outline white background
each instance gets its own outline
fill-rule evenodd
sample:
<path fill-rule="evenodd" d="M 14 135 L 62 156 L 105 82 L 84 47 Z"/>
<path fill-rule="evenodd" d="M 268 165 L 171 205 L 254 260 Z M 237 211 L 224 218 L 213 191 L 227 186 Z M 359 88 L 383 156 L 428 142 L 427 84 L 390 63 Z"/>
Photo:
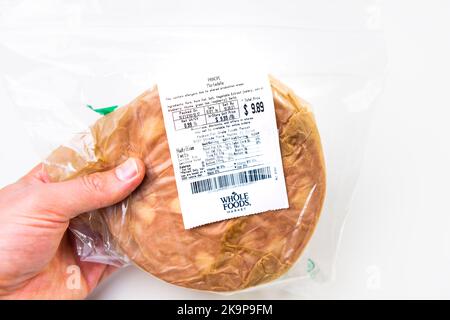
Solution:
<path fill-rule="evenodd" d="M 383 21 L 388 52 L 388 74 L 385 88 L 374 115 L 362 170 L 342 237 L 338 255 L 335 281 L 309 294 L 299 294 L 298 297 L 329 298 L 450 298 L 450 194 L 448 184 L 450 180 L 449 122 L 450 112 L 450 1 L 381 1 Z M 41 159 L 31 151 L 32 147 L 24 130 L 22 121 L 12 109 L 12 105 L 4 91 L 0 91 L 0 163 L 1 169 L 0 186 L 11 183 Z M 176 288 L 149 277 L 135 268 L 127 268 L 118 272 L 91 294 L 91 298 L 173 298 L 186 299 L 223 297 Z M 242 296 L 256 298 L 289 298 L 294 296 L 281 292 Z"/>

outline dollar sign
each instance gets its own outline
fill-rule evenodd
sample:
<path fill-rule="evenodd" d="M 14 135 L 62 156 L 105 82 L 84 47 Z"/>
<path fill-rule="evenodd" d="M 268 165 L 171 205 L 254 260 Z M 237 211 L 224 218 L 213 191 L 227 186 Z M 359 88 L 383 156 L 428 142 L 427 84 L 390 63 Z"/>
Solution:
<path fill-rule="evenodd" d="M 244 111 L 245 109 L 244 113 L 247 117 L 248 114 L 247 106 L 245 103 L 244 105 Z"/>

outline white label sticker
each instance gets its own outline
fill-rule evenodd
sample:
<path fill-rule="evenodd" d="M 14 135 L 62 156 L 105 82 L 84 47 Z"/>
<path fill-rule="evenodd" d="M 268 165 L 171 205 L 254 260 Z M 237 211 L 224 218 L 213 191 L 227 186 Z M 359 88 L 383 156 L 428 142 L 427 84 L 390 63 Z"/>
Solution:
<path fill-rule="evenodd" d="M 159 91 L 171 156 L 173 164 L 184 225 L 187 229 L 212 222 L 289 207 L 282 164 L 271 86 L 267 75 L 240 76 L 224 74 L 203 76 L 195 76 L 183 81 L 179 78 L 157 84 Z"/>

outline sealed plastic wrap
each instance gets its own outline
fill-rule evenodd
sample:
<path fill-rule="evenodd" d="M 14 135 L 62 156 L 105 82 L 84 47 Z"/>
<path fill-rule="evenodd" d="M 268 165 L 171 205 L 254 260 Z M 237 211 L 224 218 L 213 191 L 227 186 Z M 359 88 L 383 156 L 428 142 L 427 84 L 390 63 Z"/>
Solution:
<path fill-rule="evenodd" d="M 319 135 L 312 114 L 307 105 L 288 88 L 279 81 L 271 79 L 289 201 L 289 209 L 272 211 L 209 224 L 189 230 L 184 229 L 158 92 L 155 88 L 144 93 L 128 105 L 100 119 L 78 142 L 77 148 L 63 146 L 58 149 L 45 161 L 46 169 L 52 181 L 60 181 L 113 168 L 130 157 L 138 157 L 144 160 L 147 170 L 144 182 L 125 202 L 74 219 L 71 228 L 77 237 L 78 254 L 86 259 L 97 259 L 111 250 L 114 257 L 121 253 L 141 268 L 168 282 L 196 289 L 216 291 L 234 291 L 270 281 L 285 273 L 295 262 L 305 247 L 314 230 L 320 214 L 325 194 L 325 167 Z"/>
<path fill-rule="evenodd" d="M 204 22 L 178 15 L 168 22 L 160 18 L 175 14 L 172 7 L 148 8 L 144 1 L 135 7 L 122 5 L 115 1 L 79 2 L 70 5 L 43 1 L 38 6 L 27 1 L 10 9 L 0 20 L 0 48 L 12 59 L 21 60 L 22 70 L 13 70 L 3 61 L 4 82 L 44 162 L 52 181 L 60 181 L 113 168 L 131 156 L 143 159 L 147 169 L 143 184 L 122 203 L 77 217 L 69 224 L 81 259 L 120 266 L 134 264 L 160 279 L 179 286 L 218 292 L 233 292 L 266 283 L 277 283 L 296 295 L 306 295 L 311 285 L 332 278 L 339 237 L 358 174 L 373 105 L 382 87 L 384 67 L 384 45 L 378 22 L 378 8 L 375 1 L 344 1 L 338 8 L 333 1 L 321 0 L 314 4 L 306 1 L 279 3 L 274 13 L 269 3 L 257 2 L 247 14 L 239 16 L 220 14 L 221 10 L 212 10 Z M 221 221 L 188 230 L 184 228 L 157 87 L 158 79 L 167 75 L 185 74 L 199 70 L 250 69 L 249 65 L 274 74 L 270 77 L 289 204 L 289 208 Z M 33 22 L 40 21 L 43 28 L 26 29 L 28 16 L 23 4 L 34 7 Z M 121 107 L 102 117 L 85 106 L 93 108 Z M 76 17 L 54 14 L 74 7 L 78 8 Z M 339 19 L 342 10 L 347 10 L 345 19 Z"/>

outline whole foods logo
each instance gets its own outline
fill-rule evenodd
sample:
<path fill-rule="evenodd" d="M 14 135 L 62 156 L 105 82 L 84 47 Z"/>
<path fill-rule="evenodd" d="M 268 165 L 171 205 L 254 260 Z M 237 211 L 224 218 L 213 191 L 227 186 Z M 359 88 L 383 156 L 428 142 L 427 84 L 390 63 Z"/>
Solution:
<path fill-rule="evenodd" d="M 240 211 L 244 211 L 246 207 L 251 206 L 250 202 L 249 201 L 249 196 L 247 192 L 239 194 L 235 192 L 234 191 L 231 195 L 223 197 L 220 198 L 221 201 L 223 206 L 223 210 L 227 211 L 229 213 Z"/>

